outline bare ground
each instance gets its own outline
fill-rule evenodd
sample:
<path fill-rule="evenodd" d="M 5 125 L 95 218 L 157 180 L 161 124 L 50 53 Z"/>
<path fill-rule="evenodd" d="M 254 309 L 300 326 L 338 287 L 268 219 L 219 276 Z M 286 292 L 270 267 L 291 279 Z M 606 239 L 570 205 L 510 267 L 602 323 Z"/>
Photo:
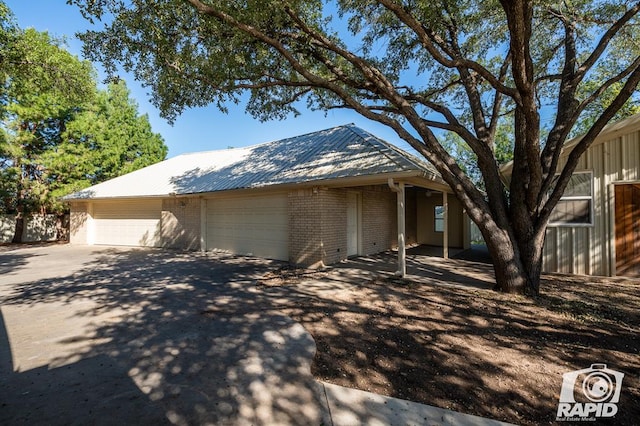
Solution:
<path fill-rule="evenodd" d="M 395 279 L 386 274 L 367 274 L 358 269 L 338 268 L 327 273 L 282 270 L 264 277 L 257 287 L 273 300 L 281 300 L 279 308 L 299 322 L 313 335 L 318 348 L 311 372 L 319 380 L 513 423 L 530 425 L 549 424 L 555 421 L 563 373 L 586 368 L 598 362 L 625 373 L 617 414 L 609 423 L 619 425 L 637 425 L 640 414 L 640 281 L 549 275 L 544 277 L 540 296 L 535 299 L 489 291 L 492 279 L 488 266 L 462 261 L 441 260 L 413 266 L 413 271 L 419 278 L 404 280 Z"/>

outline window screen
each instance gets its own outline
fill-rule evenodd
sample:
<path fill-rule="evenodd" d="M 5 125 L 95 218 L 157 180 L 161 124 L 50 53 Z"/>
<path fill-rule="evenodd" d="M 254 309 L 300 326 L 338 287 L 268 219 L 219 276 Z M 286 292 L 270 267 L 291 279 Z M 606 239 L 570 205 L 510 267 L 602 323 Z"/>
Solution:
<path fill-rule="evenodd" d="M 592 172 L 577 172 L 572 175 L 563 195 L 551 214 L 550 221 L 550 225 L 560 226 L 585 225 L 593 225 L 593 197 Z"/>
<path fill-rule="evenodd" d="M 444 207 L 442 206 L 435 206 L 434 211 L 434 231 L 437 232 L 443 232 L 444 230 Z"/>

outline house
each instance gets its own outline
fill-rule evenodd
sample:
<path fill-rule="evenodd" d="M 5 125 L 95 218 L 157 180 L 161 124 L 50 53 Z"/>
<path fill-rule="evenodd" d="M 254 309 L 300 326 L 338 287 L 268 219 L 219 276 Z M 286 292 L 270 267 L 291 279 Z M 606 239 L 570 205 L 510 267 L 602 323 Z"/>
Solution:
<path fill-rule="evenodd" d="M 446 195 L 451 191 L 432 166 L 352 125 L 345 125 L 309 134 L 249 147 L 181 155 L 64 197 L 70 203 L 71 217 L 70 239 L 72 243 L 89 244 L 164 247 L 191 250 L 220 250 L 285 261 L 304 266 L 328 265 L 356 255 L 366 255 L 413 243 L 442 246 L 446 256 L 448 247 L 465 247 L 468 243 L 468 222 L 458 201 Z"/>
<path fill-rule="evenodd" d="M 552 214 L 546 236 L 543 257 L 543 271 L 590 275 L 640 277 L 640 113 L 605 127 L 582 157 L 563 196 Z M 566 143 L 558 167 L 563 166 L 571 149 L 581 138 L 576 138 Z M 511 168 L 508 164 L 502 171 L 506 178 L 510 176 Z"/>

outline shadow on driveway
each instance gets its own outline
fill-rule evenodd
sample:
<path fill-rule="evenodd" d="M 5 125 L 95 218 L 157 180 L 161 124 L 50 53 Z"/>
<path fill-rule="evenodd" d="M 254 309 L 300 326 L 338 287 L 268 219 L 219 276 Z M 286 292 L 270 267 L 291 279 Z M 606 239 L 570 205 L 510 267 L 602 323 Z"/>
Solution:
<path fill-rule="evenodd" d="M 65 424 L 110 423 L 235 424 L 239 423 L 318 424 L 325 422 L 326 410 L 319 386 L 308 372 L 315 348 L 312 338 L 299 324 L 274 310 L 267 300 L 256 292 L 253 282 L 278 262 L 231 256 L 184 254 L 154 250 L 104 249 L 95 253 L 92 260 L 66 276 L 0 285 L 0 401 L 0 424 L 30 423 Z"/>

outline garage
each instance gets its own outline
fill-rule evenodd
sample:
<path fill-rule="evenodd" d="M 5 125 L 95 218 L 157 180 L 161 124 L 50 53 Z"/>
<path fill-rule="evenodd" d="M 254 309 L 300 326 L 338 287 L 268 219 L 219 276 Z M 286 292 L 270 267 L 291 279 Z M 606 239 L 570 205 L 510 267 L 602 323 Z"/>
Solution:
<path fill-rule="evenodd" d="M 93 207 L 94 228 L 95 232 L 94 237 L 95 244 L 104 245 L 160 247 L 161 216 L 162 200 L 147 200 L 145 201 L 126 201 L 95 203 Z"/>
<path fill-rule="evenodd" d="M 207 201 L 207 231 L 206 235 L 207 249 L 227 250 L 233 253 L 288 261 L 289 255 L 288 214 L 287 215 L 288 197 L 286 193 L 227 198 L 216 198 Z"/>

